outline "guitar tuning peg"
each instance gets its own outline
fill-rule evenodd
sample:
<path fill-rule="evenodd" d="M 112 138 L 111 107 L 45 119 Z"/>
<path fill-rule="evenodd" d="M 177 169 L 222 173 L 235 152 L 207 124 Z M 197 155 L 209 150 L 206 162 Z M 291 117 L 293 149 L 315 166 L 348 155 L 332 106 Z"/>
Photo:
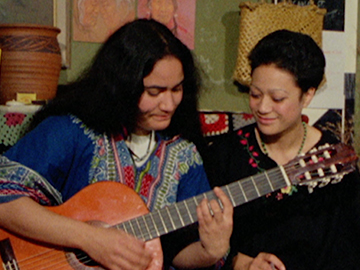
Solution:
<path fill-rule="evenodd" d="M 318 184 L 319 188 L 320 188 L 324 187 L 330 183 L 331 181 L 331 179 L 327 177 L 327 178 L 322 179 L 319 185 Z"/>
<path fill-rule="evenodd" d="M 332 184 L 336 184 L 340 182 L 341 182 L 342 178 L 343 178 L 344 174 L 340 175 L 339 175 L 333 178 L 331 182 Z"/>
<path fill-rule="evenodd" d="M 318 183 L 317 181 L 308 181 L 310 182 L 305 182 L 298 184 L 301 186 L 302 186 L 306 185 L 308 188 L 308 192 L 311 193 L 312 193 L 315 187 L 317 187 Z"/>
<path fill-rule="evenodd" d="M 320 146 L 319 145 L 319 150 L 321 150 L 329 147 L 330 145 L 327 143 L 324 144 Z"/>

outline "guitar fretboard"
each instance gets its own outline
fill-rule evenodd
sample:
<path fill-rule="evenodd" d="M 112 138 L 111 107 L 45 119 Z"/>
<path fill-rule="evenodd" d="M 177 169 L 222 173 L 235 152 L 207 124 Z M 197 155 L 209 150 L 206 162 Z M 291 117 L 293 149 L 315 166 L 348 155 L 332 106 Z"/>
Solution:
<path fill-rule="evenodd" d="M 147 241 L 197 222 L 197 218 L 196 209 L 199 203 L 205 198 L 209 200 L 218 199 L 212 190 L 169 206 L 152 212 L 147 214 L 113 226 L 135 236 L 140 239 Z M 280 166 L 264 172 L 232 183 L 221 188 L 229 198 L 235 207 L 265 195 L 269 193 L 289 185 L 289 181 L 283 167 Z"/>

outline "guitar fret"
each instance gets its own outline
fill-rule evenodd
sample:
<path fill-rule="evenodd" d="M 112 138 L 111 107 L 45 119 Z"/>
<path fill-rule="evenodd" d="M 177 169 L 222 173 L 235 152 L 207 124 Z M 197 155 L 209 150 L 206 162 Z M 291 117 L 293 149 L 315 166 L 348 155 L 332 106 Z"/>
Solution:
<path fill-rule="evenodd" d="M 145 221 L 149 230 L 149 238 L 146 240 L 149 240 L 155 237 L 156 237 L 160 236 L 159 232 L 157 228 L 157 224 L 154 221 L 153 217 L 153 213 L 148 213 L 150 214 L 145 215 Z"/>
<path fill-rule="evenodd" d="M 135 229 L 133 222 L 134 222 L 133 218 L 132 220 L 129 220 L 129 222 L 131 229 L 132 235 L 136 236 L 139 235 L 136 231 L 136 227 Z"/>
<path fill-rule="evenodd" d="M 141 226 L 138 218 L 135 219 L 139 234 L 137 236 L 138 238 L 143 239 L 144 239 L 144 235 L 142 231 L 142 226 Z"/>
<path fill-rule="evenodd" d="M 150 217 L 154 226 L 156 233 L 156 234 L 159 238 L 160 234 L 156 225 L 156 221 L 155 223 L 153 215 L 151 212 L 148 216 Z"/>
<path fill-rule="evenodd" d="M 223 190 L 228 197 L 228 199 L 229 197 L 232 205 L 233 206 L 235 206 L 236 205 L 233 197 L 230 191 L 229 186 L 230 185 L 226 185 L 225 188 L 227 190 Z"/>
<path fill-rule="evenodd" d="M 265 176 L 259 175 L 255 175 L 254 178 L 255 182 L 257 186 L 257 189 L 259 193 L 258 197 L 262 196 L 263 195 L 267 194 L 273 191 L 272 186 L 269 184 L 267 176 L 263 177 Z"/>
<path fill-rule="evenodd" d="M 126 224 L 129 222 L 124 222 L 115 226 L 117 229 L 121 229 L 125 231 L 126 233 L 130 233 L 129 232 L 126 227 Z"/>
<path fill-rule="evenodd" d="M 164 232 L 167 233 L 168 233 L 168 231 L 167 226 L 162 214 L 160 213 L 163 212 L 164 209 L 162 209 L 158 211 L 158 214 L 163 226 Z"/>
<path fill-rule="evenodd" d="M 139 229 L 137 226 L 136 220 L 132 219 L 133 220 L 129 220 L 131 221 L 129 222 L 134 233 L 133 235 L 137 237 L 139 237 L 140 234 Z"/>
<path fill-rule="evenodd" d="M 248 200 L 250 201 L 255 198 L 259 197 L 258 192 L 256 189 L 256 186 L 254 184 L 253 177 L 251 177 L 242 181 L 241 182 L 247 195 Z M 254 177 L 256 177 L 255 175 Z"/>
<path fill-rule="evenodd" d="M 260 196 L 260 193 L 255 182 L 254 178 L 252 177 L 250 177 L 255 188 L 256 192 L 257 192 L 258 196 Z"/>
<path fill-rule="evenodd" d="M 126 224 L 128 225 L 129 229 L 126 231 L 129 233 L 134 236 L 135 236 L 135 232 L 133 227 L 130 221 L 129 220 Z"/>
<path fill-rule="evenodd" d="M 166 226 L 164 220 L 161 215 L 160 210 L 158 210 L 154 212 L 154 219 L 156 214 L 157 214 L 158 218 L 159 219 L 161 223 L 160 223 L 162 226 L 162 228 L 157 228 L 159 229 L 159 233 L 162 234 L 167 233 Z"/>
<path fill-rule="evenodd" d="M 179 209 L 177 205 L 178 204 L 175 204 L 175 208 L 179 217 L 180 221 L 182 226 L 185 226 L 185 224 L 181 214 L 180 213 Z"/>
<path fill-rule="evenodd" d="M 237 183 L 240 188 L 241 191 L 246 202 L 248 202 L 248 199 L 243 188 L 241 183 L 240 182 L 239 180 Z"/>
<path fill-rule="evenodd" d="M 268 182 L 272 192 L 273 190 L 274 192 L 274 188 L 271 181 L 270 181 L 268 173 L 265 171 L 265 176 Z"/>
<path fill-rule="evenodd" d="M 193 200 L 196 206 L 198 206 L 198 203 L 196 197 L 193 197 Z"/>
<path fill-rule="evenodd" d="M 176 229 L 175 223 L 174 222 L 169 211 L 169 208 L 167 207 L 165 207 L 167 213 L 171 224 L 174 230 Z"/>
<path fill-rule="evenodd" d="M 136 225 L 137 230 L 138 228 L 137 232 L 136 237 L 142 240 L 144 239 L 144 235 L 142 231 L 142 227 L 139 222 L 139 218 L 135 218 L 134 220 Z"/>
<path fill-rule="evenodd" d="M 183 200 L 183 203 L 187 212 L 187 215 L 190 219 L 191 223 L 194 223 L 194 221 L 191 213 L 188 206 L 187 201 L 186 199 L 184 202 Z"/>
<path fill-rule="evenodd" d="M 291 182 L 288 177 L 286 172 L 283 166 L 279 166 L 279 168 L 286 183 L 286 186 L 291 186 Z"/>
<path fill-rule="evenodd" d="M 145 226 L 144 226 L 146 229 L 147 234 L 145 235 L 144 236 L 144 240 L 147 239 L 148 239 L 148 238 L 151 234 L 151 233 L 147 224 L 146 219 L 145 221 L 145 216 L 141 216 L 142 220 L 142 222 L 143 222 Z"/>
<path fill-rule="evenodd" d="M 209 191 L 204 194 L 206 194 L 206 198 L 210 201 L 211 200 L 218 200 L 218 199 L 214 192 L 213 191 Z"/>
<path fill-rule="evenodd" d="M 175 228 L 180 228 L 183 223 L 182 217 L 179 212 L 177 206 L 177 204 L 172 204 L 174 205 L 169 206 L 168 209 L 173 221 Z"/>

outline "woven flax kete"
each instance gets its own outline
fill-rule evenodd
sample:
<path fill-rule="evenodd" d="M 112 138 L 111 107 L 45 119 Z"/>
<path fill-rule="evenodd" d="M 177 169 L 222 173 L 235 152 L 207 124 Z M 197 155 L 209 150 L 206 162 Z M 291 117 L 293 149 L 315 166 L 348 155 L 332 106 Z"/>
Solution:
<path fill-rule="evenodd" d="M 327 9 L 318 8 L 311 0 L 309 5 L 305 6 L 296 5 L 285 1 L 277 4 L 266 3 L 262 0 L 260 3 L 245 2 L 240 4 L 240 28 L 238 52 L 236 67 L 233 76 L 236 81 L 243 85 L 249 86 L 251 79 L 250 75 L 251 71 L 250 65 L 247 57 L 249 53 L 259 40 L 276 30 L 285 29 L 310 35 L 322 49 L 322 33 L 324 17 Z"/>

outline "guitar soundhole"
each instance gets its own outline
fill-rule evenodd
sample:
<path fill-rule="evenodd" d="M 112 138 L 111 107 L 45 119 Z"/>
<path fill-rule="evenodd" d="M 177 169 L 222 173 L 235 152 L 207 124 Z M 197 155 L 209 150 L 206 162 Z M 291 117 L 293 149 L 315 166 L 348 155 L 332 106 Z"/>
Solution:
<path fill-rule="evenodd" d="M 80 250 L 72 250 L 71 252 L 69 251 L 66 252 L 66 256 L 70 265 L 75 269 L 78 270 L 83 270 L 90 269 L 95 270 L 93 269 L 99 270 L 103 269 L 103 268 L 99 266 L 97 262 L 96 262 L 89 256 L 84 252 Z"/>

